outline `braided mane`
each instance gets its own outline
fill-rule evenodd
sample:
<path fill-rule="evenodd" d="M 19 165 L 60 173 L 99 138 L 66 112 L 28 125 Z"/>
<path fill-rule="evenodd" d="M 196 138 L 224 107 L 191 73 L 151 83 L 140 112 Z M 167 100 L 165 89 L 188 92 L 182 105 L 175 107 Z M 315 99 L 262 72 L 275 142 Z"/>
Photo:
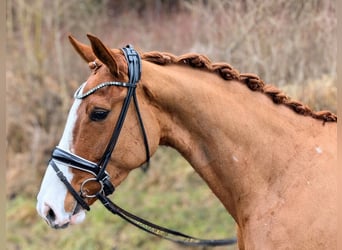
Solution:
<path fill-rule="evenodd" d="M 224 80 L 237 80 L 247 85 L 252 90 L 264 93 L 272 99 L 274 103 L 285 105 L 299 114 L 306 116 L 310 116 L 316 119 L 322 120 L 325 122 L 337 122 L 337 116 L 333 113 L 329 111 L 314 111 L 310 108 L 299 101 L 293 100 L 280 90 L 274 86 L 267 84 L 256 75 L 249 73 L 240 73 L 230 65 L 227 63 L 211 63 L 208 57 L 200 54 L 191 53 L 178 56 L 165 52 L 151 51 L 153 52 L 147 52 L 142 54 L 142 59 L 161 65 L 172 64 L 170 63 L 188 65 L 195 68 L 202 68 L 219 74 Z"/>

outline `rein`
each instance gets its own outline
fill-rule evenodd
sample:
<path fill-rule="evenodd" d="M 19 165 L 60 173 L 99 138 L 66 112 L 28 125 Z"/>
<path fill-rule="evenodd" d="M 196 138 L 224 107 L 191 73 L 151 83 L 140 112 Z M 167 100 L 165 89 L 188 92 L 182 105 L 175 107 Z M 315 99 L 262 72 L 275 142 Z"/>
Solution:
<path fill-rule="evenodd" d="M 185 245 L 200 246 L 218 246 L 236 244 L 236 238 L 219 240 L 207 240 L 195 238 L 182 233 L 159 226 L 136 216 L 124 210 L 112 202 L 107 196 L 113 193 L 115 188 L 111 182 L 110 177 L 106 170 L 108 164 L 112 153 L 113 152 L 119 136 L 130 104 L 132 99 L 134 104 L 143 137 L 145 148 L 147 165 L 142 168 L 146 171 L 149 163 L 150 155 L 149 147 L 147 137 L 141 116 L 136 95 L 136 88 L 141 76 L 141 59 L 138 53 L 134 49 L 129 45 L 122 49 L 128 64 L 129 83 L 119 82 L 104 82 L 82 95 L 83 86 L 87 83 L 82 84 L 73 96 L 77 99 L 83 99 L 95 92 L 98 89 L 109 86 L 119 86 L 128 88 L 127 94 L 110 140 L 99 163 L 92 162 L 61 148 L 57 147 L 53 150 L 50 163 L 59 178 L 65 185 L 68 190 L 73 196 L 81 207 L 88 211 L 91 209 L 84 198 L 98 198 L 107 209 L 112 213 L 119 216 L 128 222 L 141 229 L 152 234 L 177 243 Z M 57 166 L 56 161 L 73 168 L 90 173 L 95 176 L 84 181 L 81 185 L 79 193 L 73 188 L 71 184 Z M 85 184 L 92 181 L 100 183 L 100 190 L 95 194 L 87 194 L 84 190 Z"/>
<path fill-rule="evenodd" d="M 176 243 L 189 246 L 212 246 L 212 247 L 216 246 L 231 245 L 237 242 L 235 238 L 228 239 L 212 240 L 201 239 L 197 238 L 166 228 L 160 226 L 143 219 L 132 214 L 126 211 L 120 207 L 115 204 L 107 197 L 100 193 L 96 196 L 110 212 L 121 217 L 123 219 L 135 226 L 149 233 L 163 238 Z"/>

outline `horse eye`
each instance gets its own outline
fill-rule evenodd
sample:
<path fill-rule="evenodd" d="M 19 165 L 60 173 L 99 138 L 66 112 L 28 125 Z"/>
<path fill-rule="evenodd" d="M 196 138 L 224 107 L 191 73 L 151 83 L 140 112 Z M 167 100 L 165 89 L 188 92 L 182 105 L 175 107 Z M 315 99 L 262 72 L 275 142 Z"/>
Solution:
<path fill-rule="evenodd" d="M 99 121 L 104 120 L 107 116 L 109 112 L 108 110 L 100 109 L 95 109 L 91 112 L 90 116 L 89 116 L 92 121 Z"/>

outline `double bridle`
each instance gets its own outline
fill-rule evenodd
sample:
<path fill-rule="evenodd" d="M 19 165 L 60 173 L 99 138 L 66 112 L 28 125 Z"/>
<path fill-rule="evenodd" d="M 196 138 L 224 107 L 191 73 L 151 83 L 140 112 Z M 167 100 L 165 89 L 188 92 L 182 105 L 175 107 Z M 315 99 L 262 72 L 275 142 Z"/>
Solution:
<path fill-rule="evenodd" d="M 98 89 L 109 86 L 119 86 L 128 88 L 126 97 L 123 103 L 122 108 L 112 134 L 111 138 L 99 163 L 92 162 L 61 148 L 57 147 L 53 150 L 50 163 L 59 178 L 65 185 L 68 190 L 73 196 L 81 207 L 89 211 L 90 207 L 84 199 L 87 198 L 98 198 L 108 210 L 124 219 L 134 225 L 148 232 L 175 242 L 188 245 L 198 245 L 215 246 L 235 244 L 237 239 L 211 240 L 204 240 L 192 237 L 154 224 L 138 217 L 124 210 L 109 200 L 107 196 L 113 193 L 115 188 L 111 182 L 110 177 L 106 170 L 107 166 L 120 134 L 131 100 L 133 99 L 134 104 L 143 137 L 145 148 L 147 165 L 143 168 L 147 169 L 150 157 L 149 147 L 147 137 L 141 116 L 136 95 L 136 88 L 141 76 L 141 58 L 131 45 L 128 45 L 122 49 L 128 64 L 128 70 L 129 82 L 105 82 L 98 85 L 84 94 L 81 93 L 86 83 L 82 84 L 73 96 L 77 99 L 83 99 L 95 92 Z M 73 168 L 90 173 L 94 176 L 84 181 L 81 185 L 79 193 L 74 189 L 71 184 L 57 166 L 56 161 Z M 94 194 L 88 194 L 85 190 L 85 185 L 89 182 L 97 182 L 100 186 L 99 190 Z"/>

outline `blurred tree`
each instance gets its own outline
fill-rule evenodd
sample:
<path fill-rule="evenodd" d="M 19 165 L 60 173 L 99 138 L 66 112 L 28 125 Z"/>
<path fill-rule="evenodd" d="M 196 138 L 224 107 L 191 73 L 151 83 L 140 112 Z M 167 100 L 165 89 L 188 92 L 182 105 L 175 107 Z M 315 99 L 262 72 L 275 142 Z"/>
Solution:
<path fill-rule="evenodd" d="M 108 7 L 113 16 L 125 12 L 129 10 L 133 10 L 137 12 L 139 16 L 143 17 L 152 12 L 154 16 L 159 16 L 162 14 L 168 14 L 176 12 L 180 10 L 182 5 L 180 4 L 185 1 L 178 0 L 143 0 L 139 1 L 133 0 L 121 0 L 117 1 L 108 1 Z M 190 0 L 185 0 L 186 2 Z"/>

